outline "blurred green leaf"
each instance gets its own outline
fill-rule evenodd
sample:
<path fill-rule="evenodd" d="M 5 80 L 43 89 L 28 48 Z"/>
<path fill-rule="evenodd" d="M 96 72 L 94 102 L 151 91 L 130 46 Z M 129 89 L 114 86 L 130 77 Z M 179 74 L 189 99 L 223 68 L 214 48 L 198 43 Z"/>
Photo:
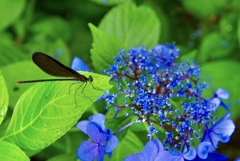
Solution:
<path fill-rule="evenodd" d="M 62 39 L 65 41 L 69 41 L 71 37 L 72 31 L 71 33 L 71 29 L 68 23 L 62 19 L 58 17 L 49 17 L 51 18 L 46 18 L 36 23 L 31 26 L 30 31 L 34 36 L 34 39 L 39 41 L 41 40 L 48 39 L 52 40 L 57 39 Z"/>
<path fill-rule="evenodd" d="M 91 24 L 89 24 L 89 26 L 91 30 L 93 36 L 93 40 L 91 52 L 91 58 L 94 66 L 96 70 L 100 72 L 103 70 L 108 68 L 110 63 L 111 64 L 112 64 L 115 56 L 117 55 L 118 51 L 121 47 L 122 46 L 118 40 L 115 37 L 104 32 L 93 25 Z"/>
<path fill-rule="evenodd" d="M 62 154 L 51 158 L 46 161 L 76 161 L 77 157 L 76 159 L 76 154 L 74 153 L 70 154 Z"/>
<path fill-rule="evenodd" d="M 51 40 L 33 41 L 28 43 L 24 45 L 25 52 L 29 54 L 29 58 L 31 58 L 32 53 L 39 51 L 47 54 L 53 57 L 58 60 L 62 63 L 68 66 L 69 66 L 71 60 L 70 57 L 70 52 L 67 46 L 63 40 L 59 39 L 55 40 L 49 41 Z"/>
<path fill-rule="evenodd" d="M 219 89 L 217 88 L 222 88 L 226 90 L 230 93 L 230 97 L 229 100 L 224 101 L 230 104 L 229 108 L 231 109 L 232 117 L 233 119 L 239 117 L 240 113 L 239 103 L 240 97 L 239 91 L 240 87 L 240 75 L 232 71 L 240 71 L 240 65 L 238 62 L 232 61 L 217 61 L 211 63 L 205 64 L 202 66 L 202 70 L 201 75 L 202 79 L 209 84 L 209 83 L 206 77 L 206 73 L 209 76 L 215 90 Z M 204 93 L 207 97 L 211 98 L 213 94 L 213 90 L 212 92 L 210 88 L 208 91 Z M 223 115 L 225 112 L 227 111 L 223 111 Z"/>
<path fill-rule="evenodd" d="M 6 41 L 0 41 L 1 42 L 0 49 L 0 67 L 16 62 L 24 60 L 27 60 L 28 59 L 25 54 L 24 54 L 19 50 L 8 42 Z"/>
<path fill-rule="evenodd" d="M 30 161 L 30 160 L 26 155 L 20 148 L 15 145 L 8 142 L 2 141 L 0 141 L 0 152 L 1 150 L 0 156 L 0 160 L 3 161 Z"/>
<path fill-rule="evenodd" d="M 1 99 L 0 104 L 0 126 L 2 122 L 6 115 L 8 107 L 9 101 L 9 97 L 6 84 L 5 85 L 5 81 L 1 72 L 0 70 L 0 99 L 1 97 L 0 101 Z"/>
<path fill-rule="evenodd" d="M 240 18 L 239 16 L 238 23 L 237 33 L 239 45 L 240 47 Z"/>
<path fill-rule="evenodd" d="M 87 77 L 91 74 L 94 80 L 92 83 L 95 88 L 89 83 L 83 86 L 80 90 L 81 81 L 79 85 L 73 84 L 70 89 L 71 82 L 53 82 L 39 83 L 28 89 L 19 99 L 14 109 L 14 113 L 7 129 L 4 134 L 2 140 L 5 140 L 14 143 L 24 150 L 38 150 L 47 147 L 63 135 L 74 125 L 89 106 L 103 94 L 103 93 L 111 88 L 111 85 L 108 84 L 110 78 L 106 76 L 95 74 L 94 73 L 80 72 Z"/>
<path fill-rule="evenodd" d="M 116 118 L 108 119 L 106 121 L 106 127 L 110 128 L 112 133 L 114 133 L 121 129 L 122 128 L 127 125 L 132 121 L 133 121 L 134 117 L 128 117 L 124 116 L 120 118 Z M 122 131 L 117 135 L 118 137 L 119 142 L 121 142 L 125 136 L 128 130 L 128 129 L 129 128 L 125 129 Z"/>
<path fill-rule="evenodd" d="M 199 57 L 198 61 L 201 62 L 208 61 L 206 60 L 212 59 L 216 59 L 225 57 L 230 54 L 234 47 L 234 43 L 233 42 L 229 42 L 220 34 L 216 32 L 214 33 L 212 33 L 206 36 L 202 42 L 199 50 L 200 54 L 197 56 Z"/>
<path fill-rule="evenodd" d="M 27 38 L 26 32 L 28 35 L 27 31 L 28 33 L 29 28 L 31 28 L 31 22 L 35 15 L 34 12 L 35 7 L 35 3 L 36 1 L 34 0 L 32 1 L 28 1 L 25 8 L 23 13 L 20 19 L 18 19 L 13 23 L 13 27 L 14 31 L 15 32 L 17 36 L 17 40 L 19 44 L 24 43 L 23 41 L 26 36 Z"/>
<path fill-rule="evenodd" d="M 195 60 L 196 59 L 197 51 L 198 50 L 194 50 L 190 52 L 181 56 L 179 61 L 182 62 L 186 62 L 186 60 L 189 60 L 191 62 Z"/>
<path fill-rule="evenodd" d="M 115 36 L 124 46 L 124 48 L 128 49 L 132 47 L 144 46 L 148 48 L 151 48 L 157 44 L 159 39 L 160 33 L 160 24 L 158 19 L 156 15 L 151 8 L 148 7 L 143 5 L 138 7 L 133 3 L 131 2 L 127 2 L 129 3 L 124 3 L 116 7 L 109 11 L 101 21 L 99 25 L 99 29 L 100 29 L 111 35 Z"/>
<path fill-rule="evenodd" d="M 182 0 L 183 5 L 187 10 L 191 12 L 197 17 L 201 19 L 206 19 L 217 14 L 222 8 L 226 6 L 228 1 L 226 0 L 210 0 L 212 1 L 206 0 L 193 0 L 195 1 L 187 0 Z"/>
<path fill-rule="evenodd" d="M 0 12 L 1 10 L 0 19 L 0 31 L 4 30 L 7 27 L 13 23 L 21 14 L 24 9 L 26 2 L 26 0 L 14 0 L 10 1 L 6 0 L 1 0 L 0 3 Z"/>
<path fill-rule="evenodd" d="M 6 81 L 6 83 L 10 97 L 10 102 L 9 104 L 11 108 L 13 108 L 19 97 L 28 87 L 34 85 L 32 84 L 16 84 L 15 81 L 20 80 L 28 80 L 39 79 L 43 79 L 49 76 L 40 69 L 31 61 L 21 61 L 23 62 L 13 63 L 2 68 L 1 69 Z"/>
<path fill-rule="evenodd" d="M 85 134 L 75 127 L 74 127 L 70 130 L 63 136 L 55 142 L 48 147 L 43 150 L 33 158 L 35 158 L 38 160 L 48 160 L 54 159 L 63 154 L 64 155 L 73 155 L 73 156 L 76 161 L 76 154 L 77 150 L 81 143 L 83 141 L 88 139 L 87 135 Z M 66 160 L 68 160 L 67 158 Z"/>
<path fill-rule="evenodd" d="M 126 136 L 113 152 L 112 155 L 112 157 L 110 159 L 106 156 L 104 160 L 109 161 L 113 161 L 111 160 L 117 161 L 121 161 L 127 156 L 136 153 L 141 152 L 143 147 L 144 147 L 144 143 L 139 139 L 137 135 L 136 135 L 132 132 L 129 129 Z"/>

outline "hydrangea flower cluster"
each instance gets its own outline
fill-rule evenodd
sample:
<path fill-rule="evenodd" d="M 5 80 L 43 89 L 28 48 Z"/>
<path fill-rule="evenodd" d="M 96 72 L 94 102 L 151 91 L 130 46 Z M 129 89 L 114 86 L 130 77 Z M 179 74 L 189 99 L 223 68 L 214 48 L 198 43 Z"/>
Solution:
<path fill-rule="evenodd" d="M 133 48 L 128 51 L 120 50 L 118 55 L 115 60 L 114 64 L 108 69 L 103 71 L 103 73 L 109 75 L 117 85 L 117 89 L 112 94 L 108 95 L 105 99 L 108 105 L 105 109 L 116 108 L 116 114 L 123 109 L 130 109 L 124 114 L 127 116 L 137 116 L 135 122 L 139 123 L 146 122 L 148 125 L 148 137 L 151 141 L 153 137 L 164 136 L 161 141 L 166 152 L 165 158 L 179 157 L 183 159 L 192 160 L 198 157 L 205 160 L 208 156 L 208 153 L 212 153 L 217 147 L 218 141 L 227 142 L 234 131 L 235 127 L 233 121 L 229 120 L 230 114 L 226 114 L 223 118 L 216 123 L 215 122 L 219 119 L 213 115 L 217 108 L 223 106 L 229 113 L 229 109 L 224 103 L 221 98 L 226 99 L 230 96 L 227 91 L 220 89 L 215 93 L 212 98 L 203 98 L 202 93 L 207 87 L 206 82 L 201 82 L 199 74 L 200 70 L 196 62 L 190 63 L 187 59 L 185 63 L 177 62 L 180 52 L 174 45 L 158 45 L 149 51 L 143 47 Z M 196 148 L 192 143 L 196 143 L 196 138 L 200 145 Z"/>

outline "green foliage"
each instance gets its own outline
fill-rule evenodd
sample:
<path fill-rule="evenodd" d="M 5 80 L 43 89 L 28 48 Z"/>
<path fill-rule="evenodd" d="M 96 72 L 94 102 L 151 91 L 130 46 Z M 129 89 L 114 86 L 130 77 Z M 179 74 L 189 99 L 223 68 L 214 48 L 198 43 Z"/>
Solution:
<path fill-rule="evenodd" d="M 13 143 L 17 145 L 24 150 L 37 150 L 42 149 L 48 146 L 55 141 L 60 137 L 66 133 L 77 121 L 88 107 L 107 90 L 112 86 L 108 86 L 109 77 L 99 75 L 91 73 L 94 80 L 93 84 L 96 89 L 95 89 L 88 83 L 86 87 L 79 92 L 79 85 L 73 84 L 70 89 L 71 83 L 59 82 L 52 82 L 37 84 L 26 91 L 19 99 L 17 103 L 11 120 L 7 129 L 4 134 L 2 139 Z M 84 73 L 85 76 L 90 74 Z M 74 91 L 78 90 L 77 92 Z"/>
<path fill-rule="evenodd" d="M 1 100 L 0 105 L 0 124 L 1 124 L 7 112 L 9 101 L 9 97 L 7 89 L 5 82 L 5 81 L 1 72 L 0 70 L 0 96 Z"/>
<path fill-rule="evenodd" d="M 133 46 L 144 46 L 150 49 L 156 45 L 159 39 L 160 33 L 160 23 L 156 15 L 152 10 L 152 9 L 148 7 L 143 5 L 141 6 L 136 6 L 135 4 L 130 1 L 130 2 L 115 7 L 106 14 L 106 15 L 101 21 L 99 25 L 99 28 L 107 33 L 115 36 L 121 43 L 124 48 L 127 49 L 131 48 Z M 150 30 L 151 32 L 148 31 Z"/>
<path fill-rule="evenodd" d="M 94 67 L 99 71 L 101 71 L 109 67 L 107 65 L 113 63 L 113 59 L 117 54 L 119 49 L 123 48 L 128 49 L 134 46 L 145 46 L 149 48 L 157 44 L 159 37 L 159 33 L 160 29 L 160 25 L 158 20 L 154 12 L 150 8 L 146 6 L 142 6 L 138 7 L 132 2 L 127 2 L 129 3 L 124 3 L 110 10 L 108 14 L 104 17 L 99 25 L 99 29 L 93 26 L 94 25 L 89 25 L 93 36 L 93 41 L 91 53 L 91 57 L 93 62 Z M 148 32 L 150 28 L 151 32 Z"/>
<path fill-rule="evenodd" d="M 30 160 L 26 155 L 20 148 L 15 145 L 8 142 L 2 141 L 0 141 L 0 148 L 1 152 L 0 156 L 0 160 L 5 161 L 14 161 L 18 160 L 21 161 L 30 161 Z"/>
<path fill-rule="evenodd" d="M 226 5 L 227 1 L 228 0 L 210 0 L 212 1 L 204 0 L 194 0 L 196 1 L 183 0 L 182 2 L 186 9 L 193 13 L 193 14 L 199 18 L 204 19 L 208 18 L 216 14 Z"/>
<path fill-rule="evenodd" d="M 232 114 L 232 118 L 235 119 L 239 117 L 240 111 L 239 106 L 240 105 L 236 102 L 239 101 L 239 88 L 233 88 L 239 86 L 240 75 L 233 72 L 233 68 L 235 72 L 236 71 L 240 71 L 240 65 L 239 63 L 235 61 L 226 60 L 224 61 L 218 61 L 203 65 L 202 68 L 202 77 L 205 82 L 208 82 L 206 78 L 206 73 L 210 78 L 212 83 L 216 91 L 219 88 L 223 88 L 227 90 L 230 94 L 230 98 L 225 102 L 228 102 L 230 106 L 229 107 L 231 110 Z M 213 91 L 210 90 L 204 94 L 209 97 L 211 96 Z M 220 72 L 216 72 L 217 69 Z"/>
<path fill-rule="evenodd" d="M 12 24 L 21 14 L 23 12 L 26 1 L 24 0 L 19 0 L 9 1 L 3 0 L 1 1 L 0 2 L 0 9 L 2 14 L 0 14 L 0 22 L 1 20 L 0 27 L 0 32 L 8 26 Z"/>

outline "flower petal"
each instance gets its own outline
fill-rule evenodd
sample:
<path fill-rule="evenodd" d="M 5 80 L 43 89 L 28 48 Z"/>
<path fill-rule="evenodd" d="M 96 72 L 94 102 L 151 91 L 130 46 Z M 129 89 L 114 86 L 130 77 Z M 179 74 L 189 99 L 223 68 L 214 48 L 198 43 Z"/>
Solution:
<path fill-rule="evenodd" d="M 118 139 L 115 135 L 111 135 L 111 136 L 108 141 L 108 143 L 105 147 L 105 152 L 108 153 L 112 152 L 117 146 L 118 144 Z"/>
<path fill-rule="evenodd" d="M 160 139 L 157 139 L 153 140 L 153 141 L 156 146 L 157 146 L 158 150 L 158 152 L 165 150 L 164 149 L 163 145 L 162 144 L 159 140 Z"/>
<path fill-rule="evenodd" d="M 146 161 L 142 153 L 135 153 L 137 154 L 133 154 L 125 158 L 124 161 Z"/>
<path fill-rule="evenodd" d="M 82 121 L 81 121 L 78 123 L 77 123 L 76 127 L 80 130 L 86 134 L 87 134 L 86 128 L 89 122 L 90 121 L 84 120 Z"/>
<path fill-rule="evenodd" d="M 227 91 L 221 88 L 219 88 L 216 93 L 219 98 L 228 99 L 230 95 L 229 94 Z"/>
<path fill-rule="evenodd" d="M 76 57 L 75 56 L 72 62 L 71 68 L 77 71 L 87 71 L 91 72 L 91 71 L 88 67 L 80 58 Z"/>
<path fill-rule="evenodd" d="M 94 115 L 89 117 L 89 121 L 97 123 L 101 128 L 103 132 L 104 130 L 105 132 L 105 119 L 106 119 L 105 115 L 98 113 L 99 114 L 94 114 Z"/>
<path fill-rule="evenodd" d="M 216 149 L 214 147 L 210 142 L 204 141 L 205 142 L 201 142 L 198 146 L 197 151 L 198 156 L 202 159 L 206 159 L 208 157 L 208 153 L 212 152 Z"/>
<path fill-rule="evenodd" d="M 77 156 L 80 160 L 85 161 L 90 161 L 94 160 L 94 159 L 98 154 L 98 145 L 95 143 L 94 143 L 87 141 L 83 141 L 81 145 L 79 147 L 77 152 Z"/>
<path fill-rule="evenodd" d="M 190 147 L 188 153 L 186 153 L 183 155 L 185 159 L 189 160 L 193 160 L 196 156 L 196 149 L 192 147 Z"/>
<path fill-rule="evenodd" d="M 153 141 L 149 141 L 145 146 L 142 151 L 142 153 L 145 159 L 151 160 L 150 161 L 155 159 L 157 156 L 158 152 L 158 148 L 154 142 Z"/>
<path fill-rule="evenodd" d="M 87 135 L 95 142 L 103 146 L 106 144 L 106 140 L 107 138 L 105 133 L 100 130 L 102 129 L 98 129 L 100 128 L 94 123 L 90 122 L 87 126 Z"/>

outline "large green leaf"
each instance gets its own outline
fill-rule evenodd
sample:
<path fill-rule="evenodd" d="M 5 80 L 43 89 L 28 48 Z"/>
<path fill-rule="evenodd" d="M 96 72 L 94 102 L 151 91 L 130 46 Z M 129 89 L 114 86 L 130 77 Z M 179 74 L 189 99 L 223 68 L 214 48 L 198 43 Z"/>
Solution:
<path fill-rule="evenodd" d="M 126 49 L 128 49 L 132 47 L 143 46 L 148 47 L 146 48 L 151 48 L 157 44 L 159 39 L 160 33 L 160 24 L 158 19 L 156 15 L 151 8 L 148 7 L 143 5 L 138 7 L 133 3 L 131 2 L 127 2 L 129 3 L 124 3 L 114 8 L 106 14 L 106 15 L 102 20 L 99 26 L 99 28 L 107 33 L 112 35 L 119 39 Z"/>
<path fill-rule="evenodd" d="M 32 25 L 30 29 L 31 33 L 34 35 L 35 39 L 40 40 L 48 38 L 53 39 L 62 39 L 66 41 L 70 39 L 72 32 L 71 34 L 71 29 L 68 23 L 62 19 L 58 17 L 48 17 L 50 18 L 46 18 Z"/>
<path fill-rule="evenodd" d="M 1 45 L 0 46 L 0 65 L 1 67 L 15 62 L 26 60 L 28 59 L 25 54 L 24 54 L 19 50 L 11 44 L 7 43 L 9 42 L 5 42 L 1 40 L 0 41 Z"/>
<path fill-rule="evenodd" d="M 7 27 L 8 26 L 12 23 L 19 17 L 23 10 L 26 2 L 26 0 L 14 0 L 10 1 L 6 0 L 1 0 L 0 3 L 0 12 L 1 10 L 0 19 L 0 31 Z"/>
<path fill-rule="evenodd" d="M 226 57 L 226 56 L 231 54 L 231 52 L 234 48 L 234 42 L 229 41 L 229 43 L 224 37 L 224 36 L 216 32 L 213 32 L 205 37 L 202 42 L 200 47 L 199 61 L 202 62 L 206 61 L 210 59 L 215 59 L 222 58 Z"/>
<path fill-rule="evenodd" d="M 38 150 L 46 147 L 51 144 L 63 135 L 76 123 L 87 108 L 106 91 L 112 87 L 108 84 L 110 77 L 92 73 L 80 72 L 86 76 L 92 75 L 94 80 L 92 84 L 88 83 L 83 85 L 83 82 L 72 84 L 72 82 L 53 82 L 39 83 L 28 89 L 19 99 L 16 105 L 13 113 L 12 118 L 6 131 L 2 139 L 10 142 L 14 143 L 24 150 Z"/>
<path fill-rule="evenodd" d="M 0 99 L 1 97 L 0 102 L 0 124 L 2 123 L 3 119 L 4 119 L 7 112 L 9 101 L 9 97 L 6 84 L 5 85 L 5 81 L 1 72 L 0 70 Z"/>
<path fill-rule="evenodd" d="M 20 85 L 15 83 L 15 81 L 19 80 L 36 79 L 43 79 L 47 77 L 48 77 L 48 75 L 42 71 L 31 61 L 23 61 L 21 62 L 13 63 L 6 66 L 2 68 L 1 69 L 4 76 L 11 100 L 9 103 L 10 107 L 12 109 L 20 96 L 28 87 L 32 85 L 33 84 L 26 84 Z"/>
<path fill-rule="evenodd" d="M 3 161 L 30 161 L 30 160 L 26 155 L 20 148 L 15 145 L 8 142 L 2 141 L 0 141 L 0 152 L 1 150 L 0 156 L 0 160 Z"/>
<path fill-rule="evenodd" d="M 108 68 L 110 63 L 111 65 L 113 62 L 114 57 L 117 55 L 119 49 L 123 47 L 122 46 L 118 40 L 115 37 L 104 32 L 93 25 L 91 24 L 89 24 L 89 26 L 91 30 L 93 36 L 93 40 L 91 52 L 91 58 L 94 66 L 96 70 L 101 71 Z"/>

